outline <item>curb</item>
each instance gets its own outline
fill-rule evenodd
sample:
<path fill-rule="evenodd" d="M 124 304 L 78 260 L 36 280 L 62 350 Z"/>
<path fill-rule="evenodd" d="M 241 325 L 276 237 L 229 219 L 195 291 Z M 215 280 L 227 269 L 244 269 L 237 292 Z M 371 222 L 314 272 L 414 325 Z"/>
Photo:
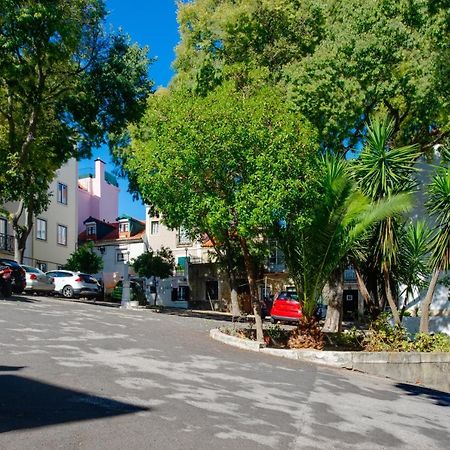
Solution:
<path fill-rule="evenodd" d="M 444 375 L 450 373 L 450 353 L 427 353 L 417 352 L 411 353 L 381 352 L 377 353 L 342 351 L 326 351 L 303 349 L 285 349 L 267 348 L 261 343 L 228 335 L 217 329 L 210 329 L 210 338 L 226 344 L 247 350 L 284 358 L 322 365 L 330 367 L 346 369 L 365 373 L 414 385 L 418 384 L 441 392 L 450 393 L 450 378 Z"/>
<path fill-rule="evenodd" d="M 353 352 L 325 352 L 316 350 L 300 349 L 285 349 L 267 348 L 265 345 L 258 342 L 229 335 L 223 333 L 218 329 L 210 329 L 210 337 L 215 340 L 232 346 L 247 350 L 284 358 L 309 362 L 335 367 L 353 369 L 352 358 Z"/>

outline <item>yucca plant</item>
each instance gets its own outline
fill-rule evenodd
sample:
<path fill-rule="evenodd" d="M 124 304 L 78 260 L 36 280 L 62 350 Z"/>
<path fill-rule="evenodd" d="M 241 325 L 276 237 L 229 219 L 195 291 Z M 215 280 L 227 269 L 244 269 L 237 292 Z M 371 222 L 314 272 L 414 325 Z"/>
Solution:
<path fill-rule="evenodd" d="M 354 176 L 362 192 L 373 201 L 387 201 L 397 195 L 401 194 L 408 198 L 416 189 L 416 183 L 414 179 L 415 163 L 420 155 L 418 146 L 412 145 L 396 148 L 392 147 L 391 142 L 394 131 L 394 122 L 386 118 L 382 120 L 375 118 L 369 122 L 367 130 L 366 144 L 360 156 L 355 165 Z M 393 290 L 391 273 L 397 265 L 400 246 L 400 240 L 399 231 L 404 220 L 399 213 L 385 217 L 374 229 L 371 240 L 373 249 L 370 264 L 379 271 L 384 284 L 383 288 L 396 324 L 400 324 L 400 317 Z"/>
<path fill-rule="evenodd" d="M 430 274 L 430 270 L 428 260 L 430 246 L 431 230 L 427 223 L 423 220 L 419 220 L 414 222 L 410 222 L 403 227 L 401 235 L 400 249 L 398 271 L 398 281 L 404 285 L 403 293 L 404 301 L 401 313 L 402 318 L 410 299 L 414 297 L 414 291 L 425 287 Z"/>
<path fill-rule="evenodd" d="M 437 172 L 428 188 L 428 199 L 426 203 L 427 211 L 435 220 L 434 234 L 431 241 L 430 248 L 430 265 L 433 271 L 427 293 L 422 303 L 422 310 L 420 328 L 420 333 L 428 333 L 430 307 L 434 292 L 441 272 L 449 270 L 450 264 L 450 166 L 439 168 Z"/>

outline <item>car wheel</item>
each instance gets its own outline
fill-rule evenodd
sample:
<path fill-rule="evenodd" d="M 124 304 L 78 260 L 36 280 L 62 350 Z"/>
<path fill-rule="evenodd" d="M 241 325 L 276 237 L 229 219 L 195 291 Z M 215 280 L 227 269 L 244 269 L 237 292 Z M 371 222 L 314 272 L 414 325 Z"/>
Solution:
<path fill-rule="evenodd" d="M 74 291 L 72 287 L 73 286 L 67 285 L 63 287 L 62 291 L 61 291 L 63 296 L 66 298 L 73 298 L 74 294 Z"/>
<path fill-rule="evenodd" d="M 275 324 L 275 319 L 272 317 L 271 316 L 270 321 L 272 324 Z"/>

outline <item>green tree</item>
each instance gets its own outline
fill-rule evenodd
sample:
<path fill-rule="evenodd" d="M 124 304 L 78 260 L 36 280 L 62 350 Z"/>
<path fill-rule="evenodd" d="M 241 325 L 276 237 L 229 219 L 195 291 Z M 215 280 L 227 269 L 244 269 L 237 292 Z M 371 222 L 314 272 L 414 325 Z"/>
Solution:
<path fill-rule="evenodd" d="M 128 152 L 126 167 L 136 178 L 143 198 L 158 210 L 170 228 L 182 226 L 194 235 L 206 234 L 225 252 L 224 244 L 229 239 L 238 244 L 242 254 L 250 288 L 257 327 L 258 339 L 262 339 L 262 326 L 257 286 L 258 272 L 268 233 L 294 203 L 297 207 L 314 197 L 316 150 L 314 133 L 301 117 L 291 111 L 279 90 L 268 87 L 258 87 L 257 82 L 237 89 L 234 80 L 225 83 L 205 96 L 195 96 L 183 90 L 156 94 L 149 102 L 149 107 L 138 127 L 132 127 L 132 142 Z"/>
<path fill-rule="evenodd" d="M 146 50 L 130 43 L 128 37 L 121 33 L 106 33 L 103 27 L 106 14 L 104 0 L 76 0 L 69 2 L 62 0 L 0 0 L 0 183 L 0 203 L 15 201 L 18 209 L 10 215 L 15 235 L 15 258 L 21 261 L 34 216 L 45 210 L 49 202 L 48 189 L 57 169 L 72 157 L 89 156 L 91 148 L 106 142 L 112 149 L 123 144 L 125 126 L 140 117 L 152 85 L 147 76 L 149 61 Z"/>
<path fill-rule="evenodd" d="M 412 145 L 396 148 L 391 147 L 391 139 L 394 132 L 395 123 L 387 119 L 381 120 L 375 118 L 369 123 L 365 147 L 355 165 L 354 170 L 355 178 L 363 193 L 373 201 L 386 201 L 399 194 L 412 195 L 416 188 L 416 183 L 413 176 L 416 170 L 415 164 L 420 154 L 417 146 Z M 390 306 L 396 324 L 400 324 L 400 319 L 393 281 L 393 275 L 397 269 L 400 246 L 400 231 L 404 222 L 404 218 L 397 214 L 386 218 L 376 225 L 368 244 L 370 251 L 366 261 L 366 273 L 382 280 L 384 294 Z"/>
<path fill-rule="evenodd" d="M 427 292 L 422 304 L 420 327 L 420 333 L 428 333 L 429 319 L 429 311 L 434 292 L 441 272 L 449 270 L 450 266 L 450 167 L 447 162 L 444 166 L 439 168 L 428 189 L 428 199 L 426 203 L 427 210 L 431 216 L 435 219 L 434 233 L 430 245 L 431 252 L 430 259 L 430 264 L 433 272 Z"/>
<path fill-rule="evenodd" d="M 318 298 L 322 293 L 327 282 L 331 280 L 330 286 L 335 286 L 331 290 L 340 284 L 336 277 L 342 278 L 342 263 L 361 237 L 365 235 L 374 224 L 406 209 L 409 203 L 405 196 L 393 196 L 387 200 L 374 200 L 363 194 L 357 184 L 350 175 L 349 164 L 340 158 L 328 155 L 323 158 L 323 177 L 320 181 L 319 191 L 322 195 L 318 196 L 309 214 L 310 220 L 297 227 L 288 222 L 286 227 L 281 233 L 283 246 L 290 275 L 294 279 L 303 304 L 302 312 L 308 322 L 313 316 Z M 332 332 L 340 331 L 342 298 L 342 291 L 332 292 L 324 330 Z"/>
<path fill-rule="evenodd" d="M 93 251 L 93 242 L 88 242 L 81 246 L 75 251 L 71 254 L 66 263 L 65 268 L 69 270 L 91 274 L 96 274 L 100 272 L 103 268 L 103 259 Z"/>
<path fill-rule="evenodd" d="M 418 143 L 425 149 L 431 149 L 433 145 L 448 139 L 450 130 L 449 117 L 450 68 L 448 46 L 450 22 L 450 9 L 447 1 L 413 0 L 306 0 L 197 0 L 180 4 L 178 16 L 181 37 L 174 66 L 178 70 L 173 84 L 187 86 L 195 92 L 205 93 L 225 80 L 236 70 L 243 71 L 257 67 L 266 69 L 268 79 L 286 86 L 299 110 L 318 130 L 320 140 L 325 148 L 344 154 L 364 137 L 366 120 L 377 110 L 388 111 L 395 121 L 394 132 L 395 144 Z"/>
<path fill-rule="evenodd" d="M 430 275 L 429 258 L 431 231 L 427 223 L 423 220 L 407 223 L 400 232 L 400 242 L 399 261 L 397 273 L 397 281 L 404 286 L 402 293 L 404 300 L 400 316 L 402 318 L 409 303 L 410 299 L 414 298 L 414 294 L 419 290 L 425 288 Z"/>
<path fill-rule="evenodd" d="M 131 265 L 137 274 L 141 277 L 152 278 L 150 277 L 166 278 L 172 275 L 173 273 L 175 261 L 172 253 L 170 249 L 162 247 L 161 249 L 155 252 L 150 250 L 143 253 L 131 261 Z"/>

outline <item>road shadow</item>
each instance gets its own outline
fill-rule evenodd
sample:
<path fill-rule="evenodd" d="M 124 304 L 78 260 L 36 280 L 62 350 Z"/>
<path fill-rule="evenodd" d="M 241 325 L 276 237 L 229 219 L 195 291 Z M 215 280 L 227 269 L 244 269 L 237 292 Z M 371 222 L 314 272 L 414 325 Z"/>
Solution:
<path fill-rule="evenodd" d="M 21 370 L 27 366 L 6 366 L 0 365 L 0 372 L 18 371 Z"/>
<path fill-rule="evenodd" d="M 418 396 L 433 400 L 434 403 L 439 406 L 450 407 L 450 393 L 445 392 L 420 386 L 417 386 L 404 383 L 397 383 L 395 386 L 407 392 L 407 395 L 412 396 Z"/>
<path fill-rule="evenodd" d="M 0 297 L 0 301 L 16 302 L 29 303 L 38 303 L 42 302 L 38 299 L 32 299 L 28 297 L 19 296 L 17 295 L 13 295 L 13 296 L 5 298 L 6 297 Z"/>
<path fill-rule="evenodd" d="M 238 318 L 233 318 L 230 314 L 226 313 L 222 313 L 213 311 L 200 311 L 183 309 L 161 308 L 150 307 L 149 309 L 158 314 L 169 315 L 174 315 L 182 317 L 200 318 L 210 320 L 227 322 L 244 323 L 248 323 L 254 321 L 253 317 L 246 316 L 242 316 Z"/>
<path fill-rule="evenodd" d="M 23 429 L 29 429 L 71 422 L 85 421 L 136 413 L 142 411 L 148 411 L 148 408 L 122 402 L 44 383 L 40 381 L 14 375 L 0 375 L 0 433 Z"/>

